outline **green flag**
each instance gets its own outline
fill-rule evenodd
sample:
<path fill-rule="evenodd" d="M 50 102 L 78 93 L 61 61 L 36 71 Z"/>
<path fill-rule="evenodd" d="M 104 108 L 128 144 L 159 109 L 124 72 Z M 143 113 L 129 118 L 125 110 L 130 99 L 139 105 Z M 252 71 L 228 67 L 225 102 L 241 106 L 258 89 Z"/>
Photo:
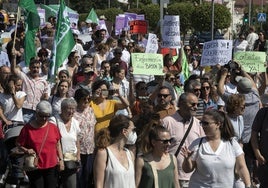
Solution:
<path fill-rule="evenodd" d="M 182 48 L 182 70 L 184 77 L 185 80 L 189 78 L 190 74 L 188 63 L 184 50 Z"/>
<path fill-rule="evenodd" d="M 89 14 L 86 19 L 86 22 L 90 23 L 94 23 L 99 24 L 99 20 L 97 15 L 94 9 L 95 8 L 92 8 Z"/>
<path fill-rule="evenodd" d="M 34 41 L 35 41 L 35 36 L 40 24 L 40 18 L 37 11 L 37 8 L 33 0 L 20 0 L 19 3 L 19 7 L 23 8 L 25 10 L 26 22 L 25 20 L 26 25 L 25 42 L 25 47 L 24 51 L 25 55 L 25 62 L 28 67 L 31 58 L 36 56 L 36 49 Z"/>
<path fill-rule="evenodd" d="M 53 51 L 53 63 L 51 67 L 51 75 L 52 77 L 56 75 L 58 69 L 69 55 L 73 48 L 75 44 L 75 43 L 72 32 L 70 27 L 70 23 L 66 6 L 65 5 L 64 0 L 60 0 L 60 6 L 57 17 L 56 33 L 55 35 Z"/>

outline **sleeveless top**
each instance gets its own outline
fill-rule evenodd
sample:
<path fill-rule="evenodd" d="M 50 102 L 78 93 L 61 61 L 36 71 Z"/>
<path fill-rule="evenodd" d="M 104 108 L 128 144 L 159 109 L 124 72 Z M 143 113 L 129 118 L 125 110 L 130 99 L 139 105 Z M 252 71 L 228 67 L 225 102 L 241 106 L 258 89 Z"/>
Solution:
<path fill-rule="evenodd" d="M 106 59 L 106 55 L 105 55 L 103 60 L 101 58 L 99 54 L 97 52 L 95 55 L 97 58 L 97 62 L 96 67 L 97 71 L 100 71 L 101 67 L 101 64 L 104 59 L 105 61 Z"/>
<path fill-rule="evenodd" d="M 174 179 L 174 171 L 175 167 L 172 155 L 170 155 L 170 163 L 166 168 L 161 170 L 157 170 L 159 188 L 175 188 Z M 148 162 L 144 160 L 144 165 L 142 171 L 142 175 L 141 180 L 139 186 L 139 188 L 154 188 L 154 177 L 153 172 L 151 166 Z"/>
<path fill-rule="evenodd" d="M 128 169 L 125 168 L 117 159 L 109 148 L 107 148 L 108 156 L 107 155 L 108 159 L 107 164 L 105 172 L 105 177 L 104 188 L 136 188 L 135 183 L 134 165 L 132 159 L 131 155 L 128 149 L 125 149 L 128 161 Z"/>

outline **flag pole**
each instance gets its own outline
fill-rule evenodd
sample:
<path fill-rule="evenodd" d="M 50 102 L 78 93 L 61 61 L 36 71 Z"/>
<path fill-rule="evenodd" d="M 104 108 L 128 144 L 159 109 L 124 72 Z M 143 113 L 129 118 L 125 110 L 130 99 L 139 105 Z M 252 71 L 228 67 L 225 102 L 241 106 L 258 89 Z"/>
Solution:
<path fill-rule="evenodd" d="M 20 8 L 18 5 L 16 19 L 15 30 L 13 42 L 13 46 L 12 49 L 16 48 L 15 47 L 15 44 L 17 32 L 18 22 L 20 10 Z M 16 57 L 16 54 L 15 55 Z"/>

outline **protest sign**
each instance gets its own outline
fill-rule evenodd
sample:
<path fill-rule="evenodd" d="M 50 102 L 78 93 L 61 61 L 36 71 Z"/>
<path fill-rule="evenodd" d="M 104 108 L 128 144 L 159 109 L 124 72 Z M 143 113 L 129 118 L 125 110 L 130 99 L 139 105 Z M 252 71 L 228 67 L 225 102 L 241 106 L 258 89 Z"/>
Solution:
<path fill-rule="evenodd" d="M 241 65 L 246 72 L 266 72 L 266 53 L 264 52 L 257 52 L 251 51 L 247 51 L 245 52 L 238 52 L 234 54 L 234 61 L 236 61 L 241 64 Z"/>
<path fill-rule="evenodd" d="M 118 15 L 120 16 L 116 16 L 115 29 L 115 35 L 120 35 L 121 33 L 124 28 L 125 19 L 124 15 Z"/>
<path fill-rule="evenodd" d="M 180 29 L 180 25 L 179 16 L 177 16 L 165 15 L 163 22 L 162 28 L 163 26 L 162 33 L 162 47 L 173 48 L 180 48 L 181 46 Z"/>
<path fill-rule="evenodd" d="M 134 20 L 129 22 L 130 26 L 130 33 L 133 34 L 147 34 L 147 21 L 143 20 Z"/>
<path fill-rule="evenodd" d="M 125 19 L 124 28 L 125 26 L 126 30 L 129 30 L 130 24 L 129 22 L 133 20 L 136 20 L 137 16 L 137 14 L 135 13 L 130 13 L 126 12 L 124 13 Z"/>
<path fill-rule="evenodd" d="M 132 52 L 131 57 L 133 68 L 133 74 L 152 75 L 164 75 L 163 72 L 163 56 L 160 54 L 139 53 L 138 53 L 133 53 Z"/>
<path fill-rule="evenodd" d="M 156 34 L 149 33 L 147 44 L 146 48 L 145 53 L 157 53 L 158 49 L 158 39 Z"/>
<path fill-rule="evenodd" d="M 232 41 L 230 40 L 212 40 L 214 41 L 205 42 L 203 46 L 203 50 L 201 60 L 201 66 L 211 66 L 216 65 L 218 64 L 223 65 L 229 62 L 232 58 Z"/>
<path fill-rule="evenodd" d="M 137 15 L 136 20 L 145 20 L 145 15 L 143 14 L 139 14 L 141 15 Z"/>
<path fill-rule="evenodd" d="M 38 14 L 40 18 L 40 26 L 44 26 L 46 22 L 46 16 L 45 9 L 37 8 Z"/>

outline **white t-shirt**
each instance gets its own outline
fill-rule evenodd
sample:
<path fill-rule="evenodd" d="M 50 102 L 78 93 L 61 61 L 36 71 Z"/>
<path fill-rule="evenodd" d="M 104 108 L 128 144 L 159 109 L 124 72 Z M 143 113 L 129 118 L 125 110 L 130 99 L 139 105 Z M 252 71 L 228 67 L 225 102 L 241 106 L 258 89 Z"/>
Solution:
<path fill-rule="evenodd" d="M 5 93 L 0 93 L 0 104 L 3 110 L 4 114 L 8 120 L 23 123 L 23 121 L 24 123 L 23 118 L 22 108 L 18 109 L 15 105 L 13 99 L 11 95 L 3 94 Z M 18 91 L 17 93 L 16 91 L 16 96 L 19 100 L 20 99 L 26 96 L 26 93 L 22 91 Z"/>
<path fill-rule="evenodd" d="M 0 66 L 6 65 L 6 66 L 10 67 L 10 63 L 7 53 L 3 51 L 0 51 Z"/>
<path fill-rule="evenodd" d="M 196 162 L 196 168 L 190 179 L 189 187 L 194 188 L 206 188 L 210 187 L 217 188 L 232 188 L 235 180 L 234 175 L 234 170 L 236 159 L 236 157 L 240 156 L 243 152 L 242 148 L 234 138 L 232 141 L 224 141 L 222 140 L 219 146 L 215 152 L 211 148 L 209 144 L 205 138 L 197 138 L 199 139 L 194 140 L 190 146 L 189 145 L 189 150 L 194 151 L 193 155 L 191 157 L 192 160 Z M 202 139 L 202 142 L 199 148 L 200 139 Z"/>

